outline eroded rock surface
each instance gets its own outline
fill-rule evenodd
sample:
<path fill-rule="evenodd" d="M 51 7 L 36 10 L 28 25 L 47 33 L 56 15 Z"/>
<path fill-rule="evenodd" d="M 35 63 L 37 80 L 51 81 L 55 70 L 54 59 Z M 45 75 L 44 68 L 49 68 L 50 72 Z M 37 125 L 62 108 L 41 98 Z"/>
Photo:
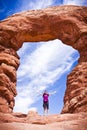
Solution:
<path fill-rule="evenodd" d="M 43 129 L 50 130 L 59 130 L 57 129 L 62 130 L 87 130 L 87 113 L 82 112 L 84 113 L 70 114 L 66 114 L 50 115 L 46 116 L 38 115 L 38 113 L 35 113 L 31 112 L 33 113 L 28 113 L 28 115 L 22 114 L 22 113 L 6 114 L 0 113 L 0 130 L 26 130 L 24 129 L 28 130 L 30 129 L 34 130 L 38 129 L 39 130 L 45 130 Z"/>
<path fill-rule="evenodd" d="M 72 74 L 69 74 L 67 82 L 67 89 L 65 93 L 64 102 L 64 107 L 62 111 L 62 113 L 69 113 L 67 112 L 72 113 L 77 113 L 82 111 L 87 112 L 87 62 L 81 62 L 83 63 L 79 63 L 79 66 L 78 64 L 71 73 Z"/>
<path fill-rule="evenodd" d="M 12 112 L 12 110 L 14 106 L 14 98 L 17 94 L 16 89 L 16 79 L 17 81 L 16 72 L 17 71 L 19 64 L 19 57 L 18 57 L 16 52 L 23 44 L 23 42 L 31 42 L 46 41 L 55 39 L 59 39 L 63 41 L 64 43 L 73 47 L 79 51 L 80 53 L 79 65 L 72 72 L 70 76 L 68 76 L 67 88 L 64 101 L 65 103 L 64 108 L 62 112 L 64 113 L 69 112 L 73 113 L 76 112 L 87 111 L 87 107 L 86 98 L 87 98 L 86 94 L 87 82 L 86 84 L 87 78 L 87 67 L 86 69 L 87 61 L 87 7 L 73 6 L 57 6 L 59 7 L 55 7 L 39 10 L 33 10 L 15 14 L 5 20 L 0 22 L 0 111 L 3 112 Z M 77 74 L 78 72 L 78 76 L 76 76 Z M 81 101 L 80 99 L 81 96 Z"/>
<path fill-rule="evenodd" d="M 19 57 L 17 55 L 15 50 L 13 49 L 15 48 L 9 48 L 3 47 L 1 44 L 0 46 L 0 110 L 1 112 L 5 112 L 8 113 L 13 111 L 13 106 L 14 108 L 15 102 L 14 97 L 17 95 L 16 86 L 17 79 L 16 74 L 17 69 L 19 65 Z"/>
<path fill-rule="evenodd" d="M 63 41 L 66 44 L 70 45 L 79 50 L 86 50 L 85 46 L 87 45 L 86 41 L 87 37 L 87 7 L 73 6 L 55 6 L 57 7 L 46 8 L 48 9 L 37 10 L 33 10 L 20 13 L 16 14 L 8 18 L 0 23 L 0 43 L 6 47 L 10 47 L 15 49 L 16 50 L 17 50 L 22 46 L 23 42 L 31 42 L 46 41 L 55 39 L 59 39 Z M 84 41 L 84 45 L 83 43 Z"/>

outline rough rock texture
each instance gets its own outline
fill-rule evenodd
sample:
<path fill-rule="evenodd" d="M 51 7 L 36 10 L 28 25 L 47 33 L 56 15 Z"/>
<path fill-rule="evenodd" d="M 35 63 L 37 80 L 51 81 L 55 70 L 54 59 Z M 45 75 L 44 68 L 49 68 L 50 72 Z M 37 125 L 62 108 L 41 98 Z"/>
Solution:
<path fill-rule="evenodd" d="M 87 130 L 87 113 L 82 112 L 84 113 L 74 114 L 66 114 L 52 115 L 44 116 L 38 115 L 38 113 L 29 112 L 28 115 L 22 114 L 22 113 L 6 114 L 0 113 L 0 130 L 26 130 L 24 129 L 29 130 L 29 129 L 34 130 L 45 130 L 43 129 L 50 130 Z"/>
<path fill-rule="evenodd" d="M 69 113 L 67 112 L 72 113 L 77 113 L 82 111 L 87 112 L 87 62 L 82 62 L 81 64 L 80 62 L 78 66 L 77 64 L 77 67 L 70 73 L 72 74 L 69 74 L 67 82 L 67 89 L 65 93 L 64 102 L 64 107 L 62 111 L 62 113 Z"/>
<path fill-rule="evenodd" d="M 15 14 L 5 20 L 0 22 L 0 111 L 5 112 L 11 112 L 13 108 L 14 104 L 14 97 L 16 94 L 16 71 L 19 65 L 19 58 L 16 53 L 16 52 L 23 44 L 23 42 L 29 42 L 46 41 L 55 39 L 59 39 L 63 41 L 64 43 L 73 47 L 79 51 L 80 53 L 79 65 L 72 72 L 70 76 L 68 76 L 68 81 L 67 83 L 68 87 L 65 94 L 65 98 L 64 100 L 65 104 L 62 112 L 64 113 L 68 112 L 72 113 L 76 112 L 87 111 L 87 107 L 86 98 L 87 98 L 86 94 L 87 82 L 86 84 L 87 78 L 86 74 L 87 72 L 87 67 L 86 69 L 87 59 L 87 7 L 73 6 L 57 6 L 59 7 L 54 7 L 41 10 L 33 10 Z M 81 101 L 80 99 L 81 96 Z"/>
<path fill-rule="evenodd" d="M 54 7 L 41 10 L 36 10 L 28 11 L 16 14 L 8 18 L 0 23 L 0 43 L 6 47 L 10 47 L 16 49 L 14 50 L 18 50 L 22 45 L 24 41 L 29 42 L 46 41 L 55 39 L 59 39 L 63 41 L 66 44 L 68 44 L 72 46 L 80 51 L 86 51 L 86 49 L 85 47 L 87 43 L 86 41 L 87 37 L 87 7 L 69 6 L 56 6 L 58 7 Z"/>
<path fill-rule="evenodd" d="M 17 94 L 16 89 L 16 80 L 17 82 L 16 72 L 19 65 L 19 57 L 17 55 L 15 50 L 11 48 L 7 48 L 2 46 L 1 44 L 0 47 L 0 111 L 3 112 L 12 112 L 13 110 L 13 108 L 15 104 L 14 98 Z"/>

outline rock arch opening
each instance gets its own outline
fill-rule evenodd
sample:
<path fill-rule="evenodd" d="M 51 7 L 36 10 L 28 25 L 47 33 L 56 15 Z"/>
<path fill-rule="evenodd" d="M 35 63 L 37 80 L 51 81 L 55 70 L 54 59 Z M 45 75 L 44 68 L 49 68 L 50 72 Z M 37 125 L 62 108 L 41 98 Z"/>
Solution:
<path fill-rule="evenodd" d="M 14 111 L 19 111 L 26 113 L 31 109 L 38 109 L 36 110 L 40 113 L 43 113 L 42 106 L 42 97 L 38 94 L 40 93 L 41 93 L 46 89 L 49 91 L 56 91 L 56 93 L 54 96 L 50 96 L 50 113 L 59 113 L 62 111 L 63 103 L 63 99 L 66 86 L 66 78 L 68 74 L 77 63 L 78 55 L 77 51 L 76 51 L 71 47 L 64 44 L 59 40 L 55 40 L 47 42 L 31 43 L 24 43 L 22 48 L 18 51 L 18 55 L 20 56 L 20 66 L 18 70 L 18 76 L 17 89 L 18 95 L 15 100 L 16 101 L 15 104 Z"/>
<path fill-rule="evenodd" d="M 86 21 L 87 15 L 87 7 L 71 6 L 57 6 L 59 7 L 54 7 L 41 10 L 36 10 L 28 11 L 17 14 L 14 15 L 1 22 L 0 23 L 0 87 L 0 105 L 0 111 L 5 112 L 12 112 L 15 103 L 14 99 L 14 95 L 15 97 L 17 93 L 16 90 L 16 83 L 17 81 L 16 72 L 19 66 L 19 58 L 17 54 L 17 50 L 23 45 L 23 42 L 32 42 L 47 41 L 55 39 L 61 39 L 62 42 L 66 44 L 71 46 L 79 51 L 80 55 L 79 63 L 78 65 L 72 72 L 68 77 L 67 84 L 67 89 L 65 94 L 64 103 L 64 107 L 62 113 L 70 112 L 71 113 L 79 112 L 83 111 L 87 111 L 87 107 L 86 97 L 87 99 L 86 91 L 87 85 L 86 87 L 87 75 L 86 77 L 87 69 L 87 53 L 86 49 L 87 43 L 87 19 Z M 72 90 L 77 88 L 77 90 L 73 91 Z"/>

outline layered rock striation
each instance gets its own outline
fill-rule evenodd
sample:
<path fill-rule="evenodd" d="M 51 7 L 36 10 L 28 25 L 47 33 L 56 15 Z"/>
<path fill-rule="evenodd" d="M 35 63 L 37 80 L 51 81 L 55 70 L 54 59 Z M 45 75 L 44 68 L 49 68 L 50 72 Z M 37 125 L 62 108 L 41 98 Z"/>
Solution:
<path fill-rule="evenodd" d="M 71 75 L 70 73 L 67 79 L 67 88 L 65 93 L 64 102 L 64 107 L 62 111 L 62 113 L 69 113 L 67 112 L 72 113 L 84 112 L 82 111 L 87 112 L 87 62 L 81 62 L 83 63 L 79 63 L 79 66 L 78 64 L 71 73 Z"/>
<path fill-rule="evenodd" d="M 87 107 L 86 98 L 87 98 L 86 94 L 87 82 L 86 84 L 87 78 L 86 74 L 87 72 L 87 42 L 87 7 L 75 6 L 58 6 L 56 7 L 48 8 L 40 10 L 33 10 L 15 14 L 7 19 L 0 22 L 0 111 L 3 112 L 12 112 L 12 110 L 14 106 L 14 98 L 17 94 L 16 89 L 16 82 L 17 78 L 16 76 L 16 72 L 20 63 L 19 62 L 19 58 L 16 52 L 16 51 L 22 47 L 24 41 L 25 42 L 30 42 L 47 41 L 55 39 L 59 39 L 64 43 L 71 46 L 76 49 L 80 52 L 80 57 L 78 66 L 74 69 L 68 78 L 67 85 L 68 86 L 65 94 L 64 103 L 64 107 L 62 113 L 70 112 L 71 113 L 85 111 L 87 111 Z M 81 96 L 81 101 L 80 99 Z"/>
<path fill-rule="evenodd" d="M 17 69 L 19 65 L 19 58 L 16 53 L 16 51 L 12 48 L 7 48 L 1 45 L 0 46 L 0 111 L 3 112 L 12 112 L 13 110 L 13 106 L 14 108 L 15 102 L 14 97 L 17 95 L 16 86 L 17 79 L 16 74 Z"/>

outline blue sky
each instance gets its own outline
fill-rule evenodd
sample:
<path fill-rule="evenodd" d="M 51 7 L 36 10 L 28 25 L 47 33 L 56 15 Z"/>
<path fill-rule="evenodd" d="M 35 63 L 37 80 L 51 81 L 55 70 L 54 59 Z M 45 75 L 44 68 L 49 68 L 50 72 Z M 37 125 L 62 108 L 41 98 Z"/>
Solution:
<path fill-rule="evenodd" d="M 63 106 L 63 100 L 64 94 L 66 87 L 66 82 L 67 76 L 76 65 L 78 63 L 79 53 L 71 47 L 64 44 L 60 41 L 60 40 L 56 39 L 55 40 L 46 42 L 32 43 L 24 43 L 21 49 L 17 52 L 20 57 L 20 60 L 21 64 L 17 72 L 17 88 L 18 94 L 14 101 L 16 101 L 14 111 L 17 112 L 21 112 L 26 113 L 30 110 L 38 111 L 39 115 L 43 113 L 42 102 L 42 97 L 37 93 L 42 93 L 46 88 L 48 92 L 55 91 L 57 93 L 49 97 L 50 104 L 50 107 L 49 114 L 60 113 Z M 70 5 L 68 4 L 75 5 L 81 5 L 86 6 L 87 4 L 87 0 L 38 0 L 0 0 L 0 20 L 2 20 L 11 15 L 15 13 L 27 10 L 38 9 L 46 8 L 47 7 L 57 5 L 63 5 L 65 4 Z"/>

